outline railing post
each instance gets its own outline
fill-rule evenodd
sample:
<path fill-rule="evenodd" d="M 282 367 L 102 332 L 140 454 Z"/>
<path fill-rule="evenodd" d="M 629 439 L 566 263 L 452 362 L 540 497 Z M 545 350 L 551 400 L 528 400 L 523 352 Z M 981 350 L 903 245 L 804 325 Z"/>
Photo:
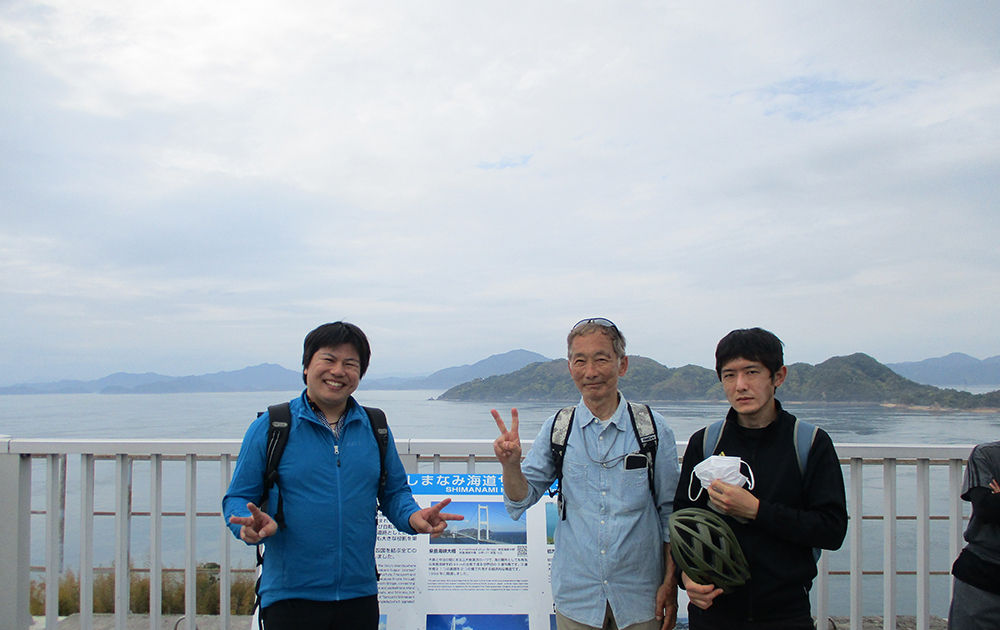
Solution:
<path fill-rule="evenodd" d="M 3 435 L 0 439 L 0 507 L 0 528 L 7 542 L 0 546 L 0 594 L 0 630 L 27 630 L 31 624 L 30 607 L 30 527 L 31 505 L 31 456 L 9 453 L 8 437 Z"/>
<path fill-rule="evenodd" d="M 93 626 L 94 559 L 93 545 L 94 519 L 95 459 L 93 454 L 86 453 L 81 455 L 80 534 L 80 630 L 92 630 Z"/>
<path fill-rule="evenodd" d="M 114 618 L 115 630 L 127 630 L 127 620 L 130 609 L 130 541 L 132 478 L 132 460 L 128 454 L 121 453 L 116 456 L 116 502 L 115 525 L 115 611 Z"/>
<path fill-rule="evenodd" d="M 949 518 L 949 566 L 956 560 L 963 546 L 964 523 L 963 516 L 963 502 L 960 495 L 963 481 L 963 472 L 962 459 L 949 459 L 949 508 L 948 512 Z M 949 601 L 953 596 L 954 580 L 949 579 Z"/>
<path fill-rule="evenodd" d="M 850 477 L 851 491 L 849 500 L 850 528 L 850 624 L 851 630 L 862 630 L 863 624 L 863 502 L 863 458 L 855 457 L 850 459 Z"/>
<path fill-rule="evenodd" d="M 45 585 L 46 601 L 45 606 L 46 628 L 56 628 L 58 623 L 59 601 L 59 581 L 63 565 L 65 498 L 65 455 L 49 454 L 46 457 L 46 558 Z"/>
<path fill-rule="evenodd" d="M 883 578 L 883 629 L 888 630 L 896 630 L 897 555 L 896 550 L 897 516 L 896 497 L 897 493 L 896 458 L 885 458 L 883 466 Z"/>
<path fill-rule="evenodd" d="M 930 608 L 930 516 L 929 480 L 930 460 L 925 458 L 917 458 L 916 463 L 916 477 L 917 563 L 916 571 L 917 575 L 917 597 L 916 626 L 917 630 L 929 630 Z"/>
<path fill-rule="evenodd" d="M 189 630 L 196 630 L 196 618 L 197 571 L 196 552 L 197 513 L 197 464 L 196 455 L 188 454 L 185 459 L 186 463 L 186 491 L 185 530 L 186 534 L 185 555 L 185 627 Z"/>
<path fill-rule="evenodd" d="M 414 454 L 406 454 L 400 453 L 400 459 L 407 474 L 419 474 L 419 462 L 418 455 Z"/>
<path fill-rule="evenodd" d="M 824 630 L 829 627 L 829 551 L 823 550 L 817 564 L 816 599 L 817 597 L 816 622 L 816 627 L 821 630 Z"/>
<path fill-rule="evenodd" d="M 159 630 L 162 626 L 161 622 L 162 608 L 162 533 L 163 529 L 162 518 L 162 455 L 153 453 L 150 457 L 150 605 L 150 613 L 149 618 L 150 630 Z"/>
<path fill-rule="evenodd" d="M 221 630 L 229 630 L 230 622 L 231 596 L 231 549 L 230 545 L 233 538 L 232 533 L 227 526 L 224 516 L 220 520 L 220 574 L 219 578 L 220 598 L 220 613 L 219 626 Z M 220 497 L 225 497 L 231 478 L 231 455 L 222 453 L 220 461 Z"/>

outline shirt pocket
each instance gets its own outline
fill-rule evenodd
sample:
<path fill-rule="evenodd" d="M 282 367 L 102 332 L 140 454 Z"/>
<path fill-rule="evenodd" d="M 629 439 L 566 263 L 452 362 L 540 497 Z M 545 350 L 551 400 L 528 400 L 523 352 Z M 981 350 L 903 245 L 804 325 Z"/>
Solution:
<path fill-rule="evenodd" d="M 564 460 L 563 473 L 565 478 L 586 482 L 588 478 L 590 466 L 585 462 L 577 462 L 566 460 Z"/>
<path fill-rule="evenodd" d="M 641 511 L 645 508 L 651 497 L 648 481 L 648 474 L 646 468 L 626 470 L 623 467 L 621 478 L 621 490 L 618 494 L 622 503 L 623 510 L 627 512 Z"/>

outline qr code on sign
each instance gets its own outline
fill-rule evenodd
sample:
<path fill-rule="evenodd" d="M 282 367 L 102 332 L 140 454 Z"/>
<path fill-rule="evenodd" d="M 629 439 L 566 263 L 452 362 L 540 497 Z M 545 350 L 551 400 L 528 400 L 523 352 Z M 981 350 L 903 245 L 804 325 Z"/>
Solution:
<path fill-rule="evenodd" d="M 526 556 L 528 555 L 527 546 L 528 545 L 518 545 L 517 548 L 517 556 Z"/>

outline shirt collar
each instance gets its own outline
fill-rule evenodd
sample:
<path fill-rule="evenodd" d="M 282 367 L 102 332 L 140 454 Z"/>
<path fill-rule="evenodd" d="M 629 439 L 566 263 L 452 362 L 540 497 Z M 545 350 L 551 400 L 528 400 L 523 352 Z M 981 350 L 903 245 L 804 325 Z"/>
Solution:
<path fill-rule="evenodd" d="M 341 418 L 332 419 L 326 418 L 327 422 L 322 422 L 319 417 L 323 415 L 321 411 L 309 397 L 307 392 L 303 390 L 302 398 L 306 408 L 311 412 L 316 421 L 328 426 L 332 422 L 339 422 Z M 352 395 L 348 400 L 342 419 L 344 425 L 358 417 L 357 410 L 361 408 Z"/>
<path fill-rule="evenodd" d="M 616 410 L 609 419 L 606 424 L 613 426 L 619 430 L 625 430 L 623 421 L 627 415 L 627 402 L 625 398 L 618 390 L 619 404 Z M 593 422 L 601 423 L 593 414 L 586 405 L 582 397 L 577 406 L 576 417 L 577 421 L 581 427 L 585 427 Z"/>

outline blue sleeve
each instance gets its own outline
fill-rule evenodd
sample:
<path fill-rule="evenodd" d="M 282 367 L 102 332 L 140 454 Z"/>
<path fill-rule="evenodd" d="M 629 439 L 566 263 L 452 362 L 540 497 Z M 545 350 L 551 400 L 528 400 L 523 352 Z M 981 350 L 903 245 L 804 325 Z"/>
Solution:
<path fill-rule="evenodd" d="M 398 453 L 393 436 L 390 429 L 388 439 L 388 446 L 385 459 L 385 467 L 387 475 L 385 491 L 379 509 L 398 530 L 412 535 L 416 534 L 409 523 L 410 516 L 421 509 L 413 497 L 405 470 Z"/>
<path fill-rule="evenodd" d="M 662 416 L 654 411 L 652 414 L 656 425 L 658 440 L 657 452 L 654 467 L 654 497 L 660 521 L 662 538 L 663 542 L 669 542 L 669 530 L 668 526 L 669 518 L 674 509 L 674 500 L 680 475 L 675 435 Z"/>
<path fill-rule="evenodd" d="M 269 416 L 265 413 L 251 424 L 244 437 L 231 482 L 222 503 L 222 512 L 224 521 L 238 539 L 241 526 L 229 523 L 229 517 L 233 515 L 243 517 L 250 516 L 247 503 L 258 505 L 263 491 L 263 475 L 266 463 L 265 455 L 267 435 L 270 423 Z"/>
<path fill-rule="evenodd" d="M 551 444 L 550 439 L 552 425 L 556 416 L 554 415 L 546 420 L 532 444 L 531 449 L 521 464 L 522 471 L 528 481 L 529 487 L 527 496 L 519 501 L 511 501 L 504 492 L 504 502 L 508 512 L 513 520 L 519 520 L 522 514 L 545 494 L 552 485 L 556 478 L 556 472 L 554 463 L 551 453 Z"/>

